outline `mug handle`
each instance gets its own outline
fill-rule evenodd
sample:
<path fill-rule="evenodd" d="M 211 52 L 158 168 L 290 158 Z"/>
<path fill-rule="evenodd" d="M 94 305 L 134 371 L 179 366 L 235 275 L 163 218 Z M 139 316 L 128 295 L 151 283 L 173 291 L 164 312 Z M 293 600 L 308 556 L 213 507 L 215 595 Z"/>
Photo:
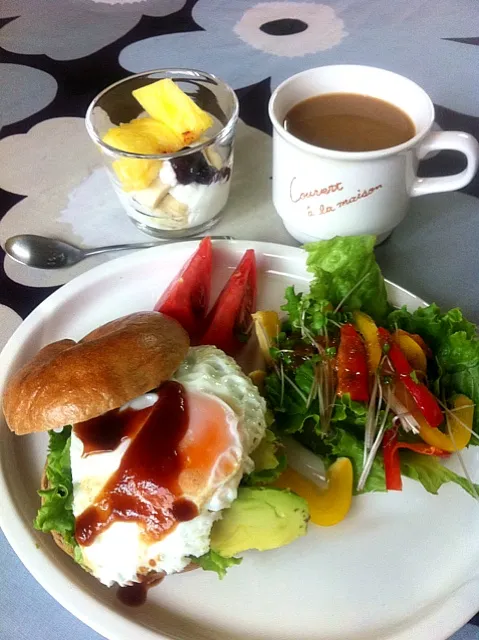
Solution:
<path fill-rule="evenodd" d="M 464 132 L 454 131 L 448 131 L 444 132 L 431 132 L 420 145 L 416 152 L 419 160 L 423 159 L 426 155 L 433 151 L 448 150 L 455 150 L 459 151 L 465 155 L 467 159 L 467 166 L 463 171 L 449 176 L 424 178 L 416 177 L 412 185 L 410 193 L 412 197 L 426 194 L 458 190 L 467 185 L 473 178 L 478 168 L 479 160 L 479 143 L 474 137 Z"/>

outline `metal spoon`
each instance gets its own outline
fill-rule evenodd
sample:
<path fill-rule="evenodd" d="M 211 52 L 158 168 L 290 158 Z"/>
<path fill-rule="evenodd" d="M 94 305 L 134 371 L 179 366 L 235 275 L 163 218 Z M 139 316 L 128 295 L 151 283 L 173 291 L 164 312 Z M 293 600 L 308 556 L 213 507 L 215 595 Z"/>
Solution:
<path fill-rule="evenodd" d="M 88 249 L 83 249 L 63 241 L 33 234 L 22 234 L 8 238 L 5 244 L 5 252 L 16 261 L 31 267 L 41 269 L 55 269 L 71 266 L 90 256 L 108 252 L 147 248 L 173 243 L 200 239 L 200 237 L 180 238 L 169 239 L 164 241 L 154 241 L 106 246 Z M 210 236 L 215 240 L 232 240 L 232 236 Z"/>

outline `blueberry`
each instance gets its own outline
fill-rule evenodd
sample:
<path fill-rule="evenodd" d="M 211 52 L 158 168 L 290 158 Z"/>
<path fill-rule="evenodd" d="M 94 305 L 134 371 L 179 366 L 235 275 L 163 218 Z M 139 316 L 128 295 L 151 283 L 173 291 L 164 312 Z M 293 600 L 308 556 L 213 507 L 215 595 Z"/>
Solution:
<path fill-rule="evenodd" d="M 201 152 L 197 152 L 186 156 L 181 156 L 170 161 L 175 171 L 176 176 L 179 183 L 186 185 L 196 182 L 200 184 L 209 185 L 215 178 L 216 170 L 208 164 L 205 158 Z"/>

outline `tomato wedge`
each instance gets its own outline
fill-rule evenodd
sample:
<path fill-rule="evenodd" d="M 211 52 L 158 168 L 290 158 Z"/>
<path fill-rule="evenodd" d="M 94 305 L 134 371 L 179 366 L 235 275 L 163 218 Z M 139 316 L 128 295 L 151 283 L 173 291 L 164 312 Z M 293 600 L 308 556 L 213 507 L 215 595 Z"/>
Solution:
<path fill-rule="evenodd" d="M 178 275 L 172 282 L 155 305 L 154 310 L 165 314 L 177 320 L 188 333 L 192 340 L 201 335 L 204 330 L 206 316 L 210 300 L 212 269 L 212 245 L 210 237 L 204 237 L 201 242 L 196 252 L 184 266 Z"/>
<path fill-rule="evenodd" d="M 221 292 L 206 320 L 206 330 L 201 339 L 200 344 L 214 345 L 229 355 L 235 355 L 244 345 L 248 338 L 252 322 L 251 314 L 256 311 L 257 278 L 256 271 L 256 262 L 254 250 L 250 249 L 246 251 L 240 262 Z"/>

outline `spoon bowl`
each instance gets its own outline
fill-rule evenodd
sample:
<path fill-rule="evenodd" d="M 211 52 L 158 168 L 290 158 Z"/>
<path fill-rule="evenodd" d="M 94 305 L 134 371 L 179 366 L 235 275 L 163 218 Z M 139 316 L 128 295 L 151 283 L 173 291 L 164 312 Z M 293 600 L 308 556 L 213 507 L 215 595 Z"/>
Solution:
<path fill-rule="evenodd" d="M 56 269 L 71 266 L 77 263 L 86 257 L 83 250 L 75 246 L 60 240 L 29 234 L 15 236 L 8 238 L 5 244 L 5 251 L 11 258 L 21 263 L 35 268 L 46 269 Z"/>
<path fill-rule="evenodd" d="M 72 266 L 90 256 L 107 252 L 140 249 L 178 242 L 199 239 L 201 237 L 171 239 L 163 241 L 152 241 L 141 243 L 134 243 L 106 246 L 87 249 L 83 249 L 62 240 L 31 234 L 22 234 L 7 238 L 5 245 L 5 252 L 14 260 L 22 264 L 39 269 L 58 269 Z M 211 236 L 212 239 L 234 239 L 230 236 Z"/>

